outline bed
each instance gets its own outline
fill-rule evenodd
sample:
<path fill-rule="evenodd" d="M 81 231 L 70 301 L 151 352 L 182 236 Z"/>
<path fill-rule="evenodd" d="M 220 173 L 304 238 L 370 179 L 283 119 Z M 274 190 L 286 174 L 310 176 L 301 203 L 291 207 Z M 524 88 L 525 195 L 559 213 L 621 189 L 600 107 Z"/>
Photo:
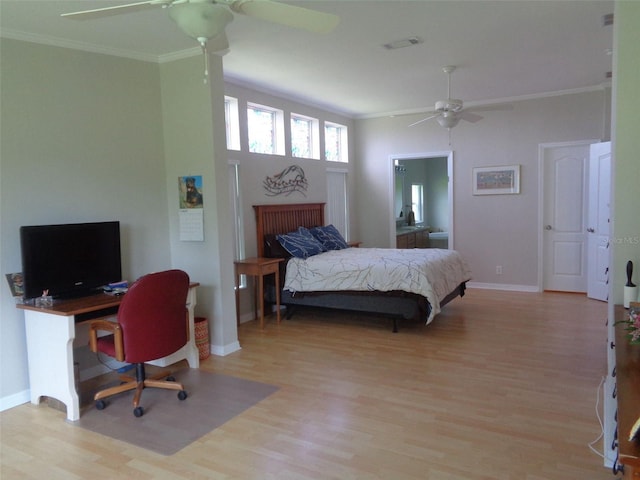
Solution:
<path fill-rule="evenodd" d="M 324 203 L 303 203 L 305 204 L 254 205 L 256 220 L 257 248 L 259 257 L 281 257 L 286 259 L 280 265 L 280 285 L 267 284 L 265 292 L 265 302 L 275 303 L 275 287 L 281 290 L 281 305 L 287 306 L 286 317 L 290 319 L 298 307 L 310 306 L 380 314 L 392 318 L 394 333 L 398 330 L 398 319 L 414 320 L 423 318 L 428 325 L 443 306 L 459 296 L 463 296 L 470 273 L 468 267 L 458 252 L 438 249 L 388 249 L 350 248 L 322 253 L 303 259 L 293 257 L 278 241 L 277 236 L 295 231 L 302 227 L 309 229 L 325 225 L 324 212 Z M 428 263 L 437 267 L 427 266 L 425 272 L 414 270 L 410 266 L 419 256 L 429 259 Z M 378 268 L 383 268 L 383 275 L 400 283 L 385 285 L 372 271 Z M 361 283 L 357 283 L 363 268 L 372 270 Z M 334 277 L 335 282 L 327 284 L 318 281 L 318 277 Z M 360 263 L 376 258 L 379 265 Z M 447 277 L 444 283 L 438 280 L 443 276 Z M 408 282 L 402 277 L 412 277 Z M 438 269 L 446 273 L 437 274 Z"/>

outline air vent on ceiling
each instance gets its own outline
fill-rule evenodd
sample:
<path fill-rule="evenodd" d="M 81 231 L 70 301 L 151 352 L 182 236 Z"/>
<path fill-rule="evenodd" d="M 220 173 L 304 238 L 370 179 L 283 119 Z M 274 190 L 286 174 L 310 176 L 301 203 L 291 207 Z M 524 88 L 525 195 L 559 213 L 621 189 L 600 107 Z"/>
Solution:
<path fill-rule="evenodd" d="M 613 25 L 614 21 L 614 14 L 612 13 L 608 14 L 607 14 L 602 17 L 603 22 L 603 26 L 608 26 Z"/>
<path fill-rule="evenodd" d="M 383 47 L 389 50 L 399 49 L 423 43 L 424 41 L 422 38 L 415 36 L 404 39 L 388 43 L 383 45 Z"/>

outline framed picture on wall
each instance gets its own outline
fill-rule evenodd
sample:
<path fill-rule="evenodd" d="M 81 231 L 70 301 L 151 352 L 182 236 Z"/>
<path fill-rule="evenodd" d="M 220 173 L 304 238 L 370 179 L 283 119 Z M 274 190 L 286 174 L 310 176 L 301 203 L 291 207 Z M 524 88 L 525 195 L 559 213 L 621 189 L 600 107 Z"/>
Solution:
<path fill-rule="evenodd" d="M 520 165 L 510 165 L 506 166 L 473 167 L 473 195 L 517 194 L 520 194 Z"/>

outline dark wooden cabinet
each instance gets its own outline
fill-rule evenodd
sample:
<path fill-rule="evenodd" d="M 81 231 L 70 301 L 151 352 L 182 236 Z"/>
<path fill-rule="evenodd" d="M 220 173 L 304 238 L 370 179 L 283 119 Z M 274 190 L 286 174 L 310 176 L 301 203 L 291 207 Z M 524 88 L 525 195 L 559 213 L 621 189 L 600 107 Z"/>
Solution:
<path fill-rule="evenodd" d="M 423 229 L 425 230 L 420 230 L 408 232 L 404 232 L 396 236 L 396 248 L 400 249 L 413 248 L 429 248 L 429 233 L 427 229 Z"/>
<path fill-rule="evenodd" d="M 625 324 L 616 324 L 615 329 L 615 341 L 616 373 L 615 380 L 616 384 L 618 447 L 618 462 L 624 466 L 624 479 L 640 479 L 640 439 L 629 440 L 629 434 L 634 423 L 640 416 L 640 345 L 631 345 L 624 329 Z M 615 313 L 616 322 L 628 317 L 628 311 L 621 306 L 616 306 Z"/>
<path fill-rule="evenodd" d="M 416 248 L 429 248 L 429 234 L 428 230 L 423 230 L 415 233 L 416 237 Z"/>

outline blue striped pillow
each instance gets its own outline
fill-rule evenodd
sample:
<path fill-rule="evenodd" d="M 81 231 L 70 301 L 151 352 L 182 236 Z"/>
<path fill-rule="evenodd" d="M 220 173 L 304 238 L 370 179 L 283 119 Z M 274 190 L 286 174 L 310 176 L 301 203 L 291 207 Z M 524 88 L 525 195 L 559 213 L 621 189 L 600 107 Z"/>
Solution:
<path fill-rule="evenodd" d="M 349 246 L 344 238 L 333 224 L 329 224 L 331 225 L 315 227 L 310 230 L 311 234 L 323 245 L 326 250 L 336 250 L 349 248 Z"/>
<path fill-rule="evenodd" d="M 326 248 L 313 236 L 309 230 L 304 227 L 299 227 L 297 231 L 275 236 L 279 242 L 292 256 L 305 259 L 316 254 L 326 251 Z"/>

